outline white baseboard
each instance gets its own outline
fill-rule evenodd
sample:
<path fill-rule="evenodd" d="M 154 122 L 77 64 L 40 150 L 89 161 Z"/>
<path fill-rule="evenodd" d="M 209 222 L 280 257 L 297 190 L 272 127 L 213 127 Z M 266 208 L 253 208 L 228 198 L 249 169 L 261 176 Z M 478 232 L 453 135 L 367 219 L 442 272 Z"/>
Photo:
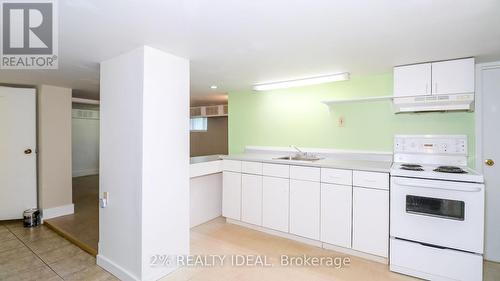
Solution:
<path fill-rule="evenodd" d="M 99 169 L 97 168 L 95 169 L 90 169 L 78 170 L 72 171 L 72 177 L 77 177 L 91 175 L 95 175 L 99 174 Z"/>
<path fill-rule="evenodd" d="M 45 220 L 61 216 L 72 214 L 74 213 L 74 204 L 67 204 L 69 205 L 65 205 L 51 208 L 47 208 L 42 210 L 42 216 L 44 220 Z"/>
<path fill-rule="evenodd" d="M 101 267 L 115 276 L 121 280 L 128 281 L 135 281 L 140 280 L 140 279 L 132 274 L 128 271 L 121 267 L 117 265 L 113 262 L 107 258 L 99 254 L 98 254 L 96 258 L 96 263 Z"/>

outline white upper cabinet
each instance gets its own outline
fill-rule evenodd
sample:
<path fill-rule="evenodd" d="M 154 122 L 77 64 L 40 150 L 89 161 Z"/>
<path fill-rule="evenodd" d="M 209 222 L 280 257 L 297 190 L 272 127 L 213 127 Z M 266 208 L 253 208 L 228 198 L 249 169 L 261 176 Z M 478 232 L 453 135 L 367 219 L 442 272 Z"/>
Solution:
<path fill-rule="evenodd" d="M 475 76 L 474 72 L 475 64 L 474 58 L 463 59 L 426 63 L 394 67 L 394 96 L 397 97 L 423 96 L 428 95 L 473 93 L 475 87 L 474 82 Z"/>
<path fill-rule="evenodd" d="M 455 60 L 432 63 L 432 94 L 450 94 L 473 93 L 475 90 L 475 65 L 474 58 Z"/>
<path fill-rule="evenodd" d="M 417 64 L 413 65 L 403 66 L 394 67 L 394 96 L 397 97 L 415 96 L 422 95 L 427 95 L 431 94 L 431 63 L 426 63 L 422 64 Z"/>

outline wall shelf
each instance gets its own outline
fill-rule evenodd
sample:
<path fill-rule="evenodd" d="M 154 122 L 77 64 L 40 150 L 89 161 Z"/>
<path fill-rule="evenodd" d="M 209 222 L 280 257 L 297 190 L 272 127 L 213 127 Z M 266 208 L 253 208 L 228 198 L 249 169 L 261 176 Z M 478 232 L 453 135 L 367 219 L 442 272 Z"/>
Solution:
<path fill-rule="evenodd" d="M 224 105 L 212 105 L 206 106 L 190 107 L 190 116 L 191 118 L 200 117 L 216 117 L 227 116 L 228 114 L 228 105 L 226 104 Z"/>
<path fill-rule="evenodd" d="M 370 102 L 386 100 L 391 100 L 394 98 L 391 94 L 391 96 L 380 96 L 370 97 L 358 98 L 346 99 L 326 100 L 321 102 L 329 106 L 336 104 L 346 103 L 365 102 Z"/>

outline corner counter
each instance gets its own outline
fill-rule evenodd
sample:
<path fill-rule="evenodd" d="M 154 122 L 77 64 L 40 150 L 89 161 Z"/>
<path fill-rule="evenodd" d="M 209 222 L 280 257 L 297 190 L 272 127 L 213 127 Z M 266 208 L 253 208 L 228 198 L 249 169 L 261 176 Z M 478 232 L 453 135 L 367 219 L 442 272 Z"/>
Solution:
<path fill-rule="evenodd" d="M 221 155 L 211 155 L 207 156 L 190 157 L 190 228 L 221 216 L 222 212 L 222 164 Z"/>

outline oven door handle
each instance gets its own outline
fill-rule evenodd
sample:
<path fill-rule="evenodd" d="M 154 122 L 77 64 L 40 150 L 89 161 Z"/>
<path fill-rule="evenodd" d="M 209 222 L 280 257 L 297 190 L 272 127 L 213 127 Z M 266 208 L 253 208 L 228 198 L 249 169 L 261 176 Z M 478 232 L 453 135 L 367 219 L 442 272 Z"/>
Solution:
<path fill-rule="evenodd" d="M 479 192 L 483 189 L 480 187 L 474 187 L 468 186 L 471 184 L 457 183 L 443 181 L 439 181 L 439 183 L 435 182 L 421 182 L 423 181 L 418 182 L 413 180 L 399 179 L 395 179 L 394 183 L 398 185 L 412 187 L 428 188 L 437 189 L 470 192 Z"/>

